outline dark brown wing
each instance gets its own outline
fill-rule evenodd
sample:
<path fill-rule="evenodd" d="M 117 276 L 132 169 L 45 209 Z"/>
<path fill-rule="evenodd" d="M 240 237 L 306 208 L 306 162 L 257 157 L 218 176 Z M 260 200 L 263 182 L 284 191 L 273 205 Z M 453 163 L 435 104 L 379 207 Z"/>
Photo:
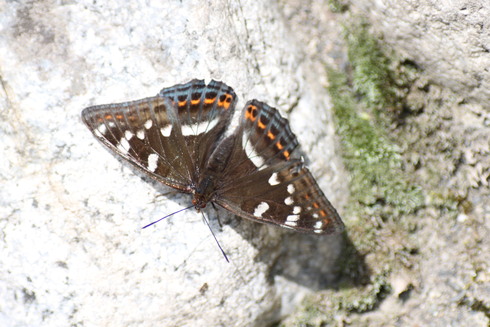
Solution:
<path fill-rule="evenodd" d="M 330 203 L 321 190 L 310 172 L 304 165 L 302 160 L 294 155 L 298 144 L 297 139 L 290 129 L 288 121 L 280 116 L 277 110 L 259 101 L 254 100 L 247 103 L 243 111 L 240 126 L 237 132 L 224 141 L 216 151 L 230 149 L 231 153 L 226 169 L 223 173 L 224 179 L 215 198 L 215 202 L 234 213 L 240 216 L 261 222 L 270 223 L 303 232 L 310 232 L 318 234 L 340 232 L 344 226 L 334 207 Z"/>
<path fill-rule="evenodd" d="M 81 118 L 98 140 L 133 165 L 147 173 L 156 180 L 185 192 L 190 192 L 199 172 L 204 166 L 213 148 L 227 128 L 235 107 L 236 96 L 232 89 L 220 82 L 212 81 L 206 86 L 203 81 L 193 80 L 191 82 L 164 89 L 157 96 L 130 102 L 89 107 L 83 110 Z"/>

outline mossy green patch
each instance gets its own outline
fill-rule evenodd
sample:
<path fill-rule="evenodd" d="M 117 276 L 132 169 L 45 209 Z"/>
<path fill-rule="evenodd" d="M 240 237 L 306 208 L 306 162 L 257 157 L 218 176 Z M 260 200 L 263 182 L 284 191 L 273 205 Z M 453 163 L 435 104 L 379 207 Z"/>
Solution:
<path fill-rule="evenodd" d="M 384 54 L 379 44 L 378 40 L 371 35 L 368 30 L 368 25 L 364 23 L 359 23 L 344 31 L 348 49 L 348 57 L 353 69 L 352 78 L 354 90 L 362 96 L 362 101 L 371 107 L 385 107 L 393 105 L 396 100 L 397 87 L 393 72 L 390 67 L 391 63 L 390 59 Z"/>
<path fill-rule="evenodd" d="M 293 324 L 307 326 L 319 326 L 335 322 L 334 318 L 338 312 L 351 313 L 360 313 L 373 310 L 391 290 L 388 280 L 393 271 L 410 266 L 408 257 L 417 251 L 410 244 L 409 235 L 415 228 L 412 221 L 406 218 L 424 205 L 425 199 L 422 189 L 413 183 L 404 172 L 402 152 L 398 146 L 397 142 L 389 137 L 390 114 L 395 113 L 401 106 L 397 103 L 402 97 L 404 90 L 400 89 L 409 83 L 402 74 L 391 71 L 393 66 L 390 59 L 383 52 L 376 38 L 370 35 L 366 24 L 360 24 L 345 30 L 349 58 L 352 69 L 352 75 L 344 74 L 332 68 L 328 69 L 329 86 L 328 90 L 332 99 L 337 132 L 339 136 L 344 163 L 351 176 L 350 184 L 351 200 L 346 216 L 347 231 L 344 251 L 339 260 L 342 278 L 338 290 L 331 290 L 318 294 L 306 301 L 300 313 L 296 316 Z"/>
<path fill-rule="evenodd" d="M 391 290 L 391 288 L 384 275 L 377 275 L 370 284 L 357 288 L 352 288 L 339 291 L 329 291 L 311 296 L 304 301 L 301 308 L 296 315 L 281 325 L 282 326 L 324 326 L 337 325 L 338 321 L 338 317 L 344 315 L 338 313 L 362 313 L 371 311 L 378 307 L 383 298 L 387 296 Z"/>
<path fill-rule="evenodd" d="M 341 140 L 344 162 L 352 177 L 350 185 L 353 198 L 363 205 L 372 206 L 390 204 L 396 213 L 409 213 L 424 204 L 421 189 L 411 184 L 404 176 L 402 169 L 402 163 L 399 150 L 395 144 L 389 141 L 382 126 L 376 126 L 376 120 L 370 118 L 367 105 L 372 104 L 372 99 L 366 103 L 354 101 L 355 96 L 352 90 L 348 85 L 346 77 L 333 69 L 329 69 L 329 90 L 334 106 L 334 114 L 336 119 L 337 131 Z M 388 101 L 388 97 L 383 100 L 376 101 L 377 104 Z M 364 108 L 364 112 L 359 109 Z"/>
<path fill-rule="evenodd" d="M 345 0 L 329 0 L 328 3 L 331 11 L 335 13 L 341 13 L 347 10 L 348 8 L 348 2 Z"/>

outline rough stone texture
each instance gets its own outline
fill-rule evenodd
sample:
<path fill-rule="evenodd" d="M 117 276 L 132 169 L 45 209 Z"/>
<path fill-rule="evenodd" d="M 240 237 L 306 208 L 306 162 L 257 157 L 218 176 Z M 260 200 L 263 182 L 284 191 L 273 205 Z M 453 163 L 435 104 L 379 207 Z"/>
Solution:
<path fill-rule="evenodd" d="M 366 322 L 374 317 L 375 324 L 390 324 L 395 321 L 401 325 L 418 326 L 488 326 L 490 318 L 490 186 L 490 3 L 486 1 L 438 1 L 353 1 L 350 10 L 353 16 L 361 15 L 372 24 L 373 30 L 383 36 L 386 46 L 423 69 L 424 74 L 415 84 L 409 94 L 410 111 L 400 127 L 392 132 L 403 148 L 414 178 L 429 191 L 428 208 L 417 215 L 420 230 L 413 236 L 420 250 L 420 258 L 414 263 L 416 268 L 412 276 L 393 276 L 393 279 L 410 286 L 409 296 L 400 301 L 396 292 L 372 316 L 366 315 Z M 456 218 L 445 213 L 447 204 L 437 199 L 452 198 L 458 201 Z"/>
<path fill-rule="evenodd" d="M 420 250 L 420 260 L 417 264 L 416 274 L 412 276 L 411 283 L 415 288 L 403 307 L 405 313 L 400 321 L 406 324 L 432 325 L 487 326 L 490 321 L 489 313 L 490 301 L 490 222 L 490 150 L 489 146 L 490 129 L 482 117 L 489 108 L 488 104 L 475 102 L 466 104 L 461 100 L 464 96 L 432 84 L 427 92 L 413 91 L 412 95 L 422 102 L 424 107 L 423 113 L 407 119 L 407 124 L 394 134 L 404 138 L 407 155 L 414 163 L 420 163 L 422 167 L 413 171 L 414 176 L 417 180 L 433 187 L 434 193 L 429 193 L 428 207 L 417 215 L 420 230 L 416 234 L 416 243 Z M 456 215 L 452 214 L 451 204 L 442 202 L 438 197 L 457 199 Z"/>
<path fill-rule="evenodd" d="M 298 1 L 284 3 L 286 15 L 299 27 L 294 31 L 299 35 L 311 35 L 306 43 L 309 49 L 313 46 L 317 54 L 330 53 L 339 69 L 344 70 L 346 61 L 342 41 L 331 34 L 336 25 L 344 24 L 347 30 L 363 21 L 368 23 L 373 34 L 379 37 L 386 53 L 400 56 L 394 60 L 408 61 L 420 69 L 420 74 L 408 93 L 405 111 L 393 123 L 389 136 L 402 150 L 405 170 L 408 177 L 423 188 L 427 199 L 426 207 L 403 219 L 409 220 L 414 227 L 409 236 L 410 240 L 392 240 L 385 224 L 379 244 L 395 247 L 407 241 L 415 246 L 415 253 L 404 259 L 405 269 L 401 269 L 393 263 L 401 258 L 392 258 L 389 277 L 391 292 L 372 309 L 358 314 L 345 309 L 350 304 L 331 301 L 333 291 L 326 292 L 323 302 L 315 308 L 308 307 L 285 322 L 287 326 L 295 326 L 300 321 L 307 321 L 312 326 L 323 326 L 334 321 L 340 326 L 489 326 L 490 320 L 490 160 L 490 3 L 486 1 L 426 1 L 422 0 L 386 1 L 333 1 L 346 4 L 346 12 L 331 15 L 319 1 Z M 379 264 L 369 258 L 380 249 L 372 248 L 365 257 L 370 270 L 379 270 Z"/>
<path fill-rule="evenodd" d="M 156 94 L 161 88 L 196 78 L 223 80 L 235 89 L 243 105 L 251 96 L 266 101 L 287 113 L 324 191 L 340 209 L 345 201 L 346 180 L 335 152 L 328 97 L 324 88 L 325 77 L 318 63 L 312 62 L 297 42 L 275 4 L 190 1 L 134 2 L 95 1 L 59 2 L 0 2 L 0 147 L 1 151 L 0 172 L 0 326 L 42 325 L 47 326 L 155 326 L 260 326 L 275 321 L 288 312 L 309 290 L 327 287 L 335 277 L 333 265 L 340 246 L 339 238 L 298 235 L 234 218 L 220 209 L 219 215 L 224 224 L 222 231 L 214 218 L 211 223 L 232 263 L 226 263 L 199 215 L 190 210 L 143 231 L 140 226 L 189 204 L 189 196 L 157 197 L 158 191 L 169 192 L 165 187 L 152 187 L 115 159 L 95 141 L 80 120 L 80 110 L 90 105 L 132 100 Z"/>
<path fill-rule="evenodd" d="M 484 0 L 476 1 L 461 0 L 447 1 L 414 0 L 394 1 L 360 1 L 352 1 L 351 12 L 366 18 L 373 26 L 374 30 L 381 32 L 386 42 L 392 46 L 399 53 L 413 60 L 422 67 L 430 80 L 437 84 L 443 85 L 469 101 L 488 103 L 490 93 L 490 3 Z"/>
<path fill-rule="evenodd" d="M 487 1 L 351 1 L 347 12 L 333 15 L 323 1 L 291 1 L 267 4 L 188 1 L 169 1 L 162 5 L 133 1 L 119 4 L 115 2 L 0 2 L 0 150 L 0 259 L 0 325 L 185 325 L 262 326 L 290 312 L 307 291 L 328 287 L 334 277 L 332 265 L 340 246 L 337 238 L 316 239 L 254 224 L 219 211 L 223 229 L 212 218 L 212 225 L 232 264 L 225 263 L 201 218 L 193 211 L 182 213 L 141 232 L 140 226 L 190 203 L 187 195 L 156 196 L 168 189 L 147 184 L 109 154 L 92 137 L 78 118 L 82 108 L 90 105 L 136 99 L 158 93 L 158 89 L 194 78 L 221 79 L 234 88 L 243 103 L 252 96 L 286 111 L 324 191 L 340 209 L 346 201 L 346 179 L 335 151 L 323 64 L 346 68 L 340 26 L 364 18 L 383 40 L 386 48 L 421 67 L 421 75 L 408 93 L 406 117 L 389 133 L 403 151 L 406 173 L 427 191 L 427 207 L 410 217 L 417 227 L 410 236 L 418 251 L 406 259 L 407 270 L 389 267 L 391 292 L 370 312 L 355 314 L 343 311 L 326 300 L 320 309 L 333 309 L 339 325 L 414 326 L 487 326 L 489 322 L 490 286 L 490 195 L 489 6 Z M 385 246 L 402 247 L 384 226 Z M 377 263 L 368 252 L 365 263 L 375 271 Z"/>

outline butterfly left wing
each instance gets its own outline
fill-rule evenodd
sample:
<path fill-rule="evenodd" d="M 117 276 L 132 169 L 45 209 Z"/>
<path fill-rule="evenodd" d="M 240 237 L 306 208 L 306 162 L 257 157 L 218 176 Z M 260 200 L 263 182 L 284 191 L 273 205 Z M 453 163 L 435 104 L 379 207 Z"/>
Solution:
<path fill-rule="evenodd" d="M 277 110 L 257 100 L 253 100 L 247 103 L 242 113 L 240 125 L 236 133 L 223 142 L 223 148 L 228 148 L 231 152 L 228 163 L 223 175 L 229 177 L 220 186 L 214 201 L 237 215 L 257 221 L 273 224 L 303 232 L 322 234 L 327 234 L 342 231 L 344 226 L 334 207 L 330 203 L 321 190 L 310 172 L 304 165 L 302 159 L 297 157 L 295 151 L 298 145 L 297 139 L 290 129 L 288 121 L 280 116 Z"/>
<path fill-rule="evenodd" d="M 220 82 L 212 81 L 207 85 L 201 80 L 194 80 L 188 83 L 176 85 L 162 90 L 157 96 L 124 103 L 94 106 L 84 109 L 82 113 L 83 121 L 98 140 L 121 157 L 156 180 L 185 192 L 190 193 L 199 173 L 216 143 L 226 129 L 233 113 L 236 96 L 231 88 Z"/>
<path fill-rule="evenodd" d="M 195 79 L 187 83 L 176 85 L 172 87 L 162 89 L 159 93 L 159 97 L 164 97 L 170 99 L 176 105 L 177 111 L 177 122 L 184 144 L 180 145 L 188 150 L 189 169 L 193 172 L 192 180 L 196 183 L 207 162 L 210 155 L 217 145 L 219 140 L 229 124 L 234 112 L 236 101 L 236 95 L 232 88 L 221 82 L 212 80 L 206 85 L 204 81 Z"/>

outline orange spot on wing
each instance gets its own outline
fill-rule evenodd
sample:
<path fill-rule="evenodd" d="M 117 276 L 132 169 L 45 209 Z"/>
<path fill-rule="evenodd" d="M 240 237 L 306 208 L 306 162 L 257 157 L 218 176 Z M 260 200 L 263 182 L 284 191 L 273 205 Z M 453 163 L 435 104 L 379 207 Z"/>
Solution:
<path fill-rule="evenodd" d="M 260 119 L 259 119 L 257 124 L 260 129 L 265 129 L 266 127 L 266 125 L 262 123 Z"/>
<path fill-rule="evenodd" d="M 282 150 L 283 149 L 283 145 L 279 142 L 278 143 L 277 141 L 276 146 L 279 150 Z"/>
<path fill-rule="evenodd" d="M 251 120 L 253 123 L 256 119 L 256 114 L 257 108 L 255 106 L 251 105 L 247 108 L 247 109 L 245 113 L 245 118 Z"/>
<path fill-rule="evenodd" d="M 272 140 L 276 139 L 275 138 L 275 135 L 273 134 L 269 131 L 268 130 L 267 136 Z"/>
<path fill-rule="evenodd" d="M 225 94 L 225 97 L 222 101 L 221 98 L 218 102 L 218 106 L 221 106 L 225 108 L 225 110 L 229 108 L 232 100 L 232 95 L 230 94 Z"/>
<path fill-rule="evenodd" d="M 290 155 L 289 150 L 288 152 L 287 150 L 283 152 L 284 157 L 288 160 Z"/>
<path fill-rule="evenodd" d="M 322 217 L 325 217 L 327 215 L 325 211 L 324 210 L 320 210 L 320 213 Z"/>
<path fill-rule="evenodd" d="M 204 101 L 205 104 L 211 104 L 215 102 L 216 98 L 216 97 L 212 98 L 209 99 L 207 97 Z"/>
<path fill-rule="evenodd" d="M 116 119 L 120 120 L 121 118 L 122 120 L 123 116 L 124 115 L 118 114 L 114 117 L 116 117 Z"/>
<path fill-rule="evenodd" d="M 110 114 L 106 114 L 104 117 L 104 119 L 108 120 L 113 119 L 113 116 Z"/>
<path fill-rule="evenodd" d="M 314 201 L 313 205 L 315 208 L 319 208 L 319 205 L 315 202 Z"/>
<path fill-rule="evenodd" d="M 187 100 L 183 100 L 185 101 L 180 101 L 178 102 L 178 106 L 181 107 L 185 106 L 187 102 Z"/>
<path fill-rule="evenodd" d="M 191 100 L 191 105 L 196 105 L 200 103 L 201 99 L 197 99 L 195 100 Z"/>

